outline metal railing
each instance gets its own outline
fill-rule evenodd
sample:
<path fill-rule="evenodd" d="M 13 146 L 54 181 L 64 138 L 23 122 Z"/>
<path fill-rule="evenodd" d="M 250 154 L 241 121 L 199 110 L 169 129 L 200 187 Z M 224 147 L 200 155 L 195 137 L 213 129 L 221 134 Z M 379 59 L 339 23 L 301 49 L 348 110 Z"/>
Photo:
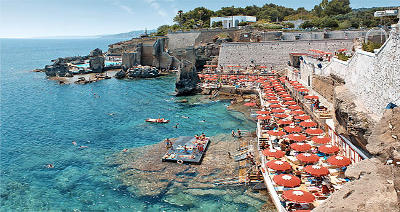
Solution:
<path fill-rule="evenodd" d="M 331 144 L 340 147 L 342 153 L 352 161 L 352 163 L 356 163 L 365 159 L 369 158 L 369 156 L 363 152 L 353 144 L 347 139 L 346 138 L 342 136 L 337 134 L 330 126 L 326 125 L 327 129 L 328 129 L 328 133 L 331 138 Z"/>

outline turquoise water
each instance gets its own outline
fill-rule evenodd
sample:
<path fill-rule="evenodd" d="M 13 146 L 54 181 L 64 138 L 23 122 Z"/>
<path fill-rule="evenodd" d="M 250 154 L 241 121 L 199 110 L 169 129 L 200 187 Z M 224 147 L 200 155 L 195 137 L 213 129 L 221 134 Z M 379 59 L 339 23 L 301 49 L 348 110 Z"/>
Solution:
<path fill-rule="evenodd" d="M 246 121 L 241 114 L 226 111 L 226 102 L 203 102 L 186 104 L 174 102 L 177 98 L 172 95 L 174 88 L 174 76 L 145 80 L 121 80 L 111 79 L 85 85 L 62 85 L 46 79 L 44 73 L 34 73 L 30 71 L 48 64 L 50 60 L 59 57 L 88 54 L 90 50 L 99 47 L 106 51 L 107 45 L 118 40 L 6 40 L 1 40 L 1 136 L 0 161 L 1 168 L 0 183 L 1 211 L 83 210 L 95 210 L 118 211 L 129 209 L 134 210 L 146 210 L 146 205 L 154 205 L 147 211 L 180 210 L 158 200 L 143 200 L 128 192 L 115 177 L 117 173 L 116 168 L 107 165 L 105 158 L 125 148 L 131 148 L 156 143 L 166 137 L 176 137 L 182 135 L 192 135 L 203 132 L 211 136 L 223 133 L 228 133 L 235 128 L 254 129 L 254 123 Z M 143 122 L 146 118 L 160 116 L 170 119 L 171 123 L 163 125 L 156 125 Z M 224 201 L 208 197 L 206 201 L 210 204 L 223 205 Z M 71 144 L 72 140 L 90 148 L 80 149 Z M 45 164 L 54 164 L 54 169 L 46 169 Z M 179 122 L 180 126 L 177 130 L 171 126 Z M 189 116 L 183 120 L 181 116 Z M 204 123 L 199 121 L 205 119 Z"/>
<path fill-rule="evenodd" d="M 119 62 L 105 61 L 105 66 L 110 66 L 121 65 L 121 63 Z M 78 67 L 87 68 L 89 67 L 89 63 L 83 63 L 85 64 L 81 64 L 75 65 Z"/>

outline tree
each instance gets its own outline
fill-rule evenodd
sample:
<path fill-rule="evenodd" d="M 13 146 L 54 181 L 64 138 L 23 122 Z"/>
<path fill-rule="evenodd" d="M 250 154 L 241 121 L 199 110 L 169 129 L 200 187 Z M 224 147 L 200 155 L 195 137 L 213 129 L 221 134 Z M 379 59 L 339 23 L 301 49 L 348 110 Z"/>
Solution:
<path fill-rule="evenodd" d="M 324 13 L 328 16 L 338 15 L 342 14 L 346 14 L 350 12 L 351 12 L 350 3 L 350 1 L 348 0 L 333 0 L 329 2 L 324 10 Z"/>
<path fill-rule="evenodd" d="M 300 28 L 304 29 L 309 28 L 315 27 L 313 23 L 310 21 L 306 21 L 300 25 Z"/>
<path fill-rule="evenodd" d="M 169 29 L 170 29 L 170 26 L 168 25 L 162 25 L 158 27 L 157 30 L 156 35 L 159 36 L 163 36 L 167 34 Z"/>
<path fill-rule="evenodd" d="M 219 22 L 213 22 L 212 27 L 215 28 L 221 28 L 223 26 L 222 21 L 217 21 Z"/>

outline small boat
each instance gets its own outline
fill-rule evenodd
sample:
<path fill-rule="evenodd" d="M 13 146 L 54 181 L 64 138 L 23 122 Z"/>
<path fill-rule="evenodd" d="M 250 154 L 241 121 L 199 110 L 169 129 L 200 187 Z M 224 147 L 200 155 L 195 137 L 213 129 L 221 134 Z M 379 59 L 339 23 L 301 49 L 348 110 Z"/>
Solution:
<path fill-rule="evenodd" d="M 167 123 L 170 121 L 163 118 L 155 119 L 148 118 L 150 119 L 146 119 L 145 121 L 147 122 L 158 123 Z"/>

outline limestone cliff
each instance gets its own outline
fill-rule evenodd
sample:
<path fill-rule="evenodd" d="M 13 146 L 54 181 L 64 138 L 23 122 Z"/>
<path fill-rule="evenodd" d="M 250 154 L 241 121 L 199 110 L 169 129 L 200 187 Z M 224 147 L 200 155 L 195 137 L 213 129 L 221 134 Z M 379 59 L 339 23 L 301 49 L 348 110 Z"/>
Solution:
<path fill-rule="evenodd" d="M 355 180 L 347 184 L 340 190 L 336 192 L 325 202 L 314 211 L 379 211 L 398 212 L 400 208 L 400 163 L 400 150 L 400 108 L 386 109 L 382 118 L 375 126 L 368 140 L 367 149 L 374 157 L 349 166 L 345 173 L 346 176 Z"/>
<path fill-rule="evenodd" d="M 178 74 L 176 82 L 176 86 L 175 91 L 176 89 L 176 95 L 189 95 L 195 93 L 198 89 L 197 85 L 200 81 L 199 77 L 198 77 L 196 69 L 193 63 L 187 60 L 182 60 L 179 66 Z"/>

